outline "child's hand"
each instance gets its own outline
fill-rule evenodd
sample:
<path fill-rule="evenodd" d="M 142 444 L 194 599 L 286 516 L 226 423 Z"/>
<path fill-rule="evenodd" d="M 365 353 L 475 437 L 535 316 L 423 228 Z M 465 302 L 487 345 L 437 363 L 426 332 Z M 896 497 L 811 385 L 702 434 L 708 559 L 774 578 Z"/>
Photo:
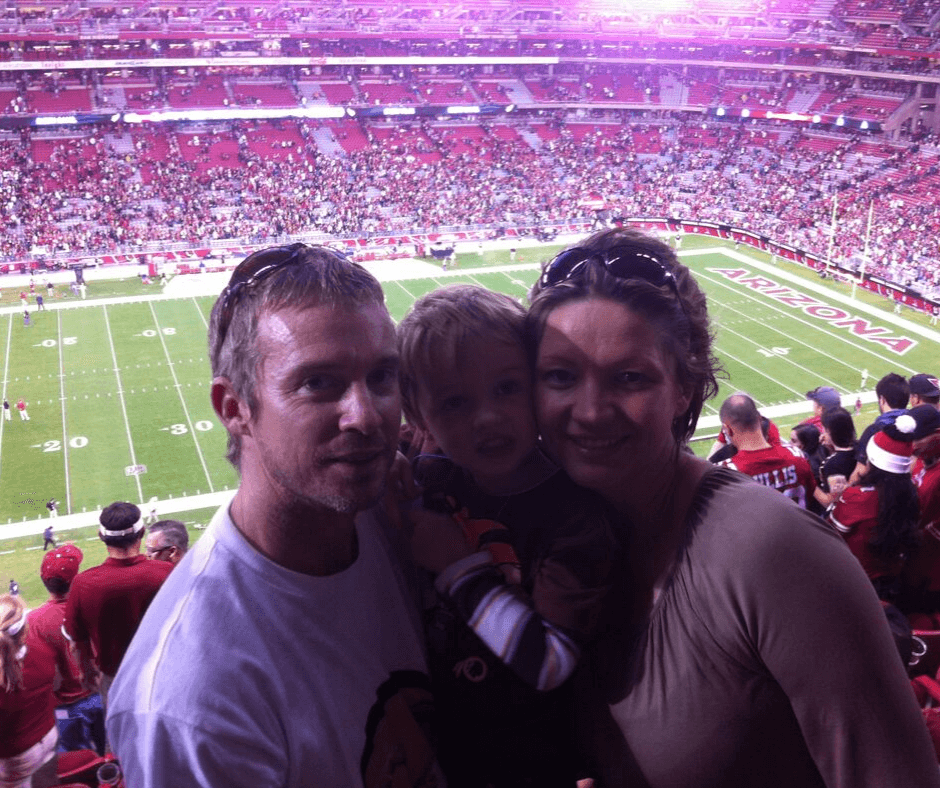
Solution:
<path fill-rule="evenodd" d="M 473 549 L 468 545 L 461 529 L 450 516 L 423 509 L 416 509 L 408 513 L 414 527 L 411 543 L 413 557 L 416 563 L 426 569 L 437 574 L 455 562 L 474 553 Z"/>

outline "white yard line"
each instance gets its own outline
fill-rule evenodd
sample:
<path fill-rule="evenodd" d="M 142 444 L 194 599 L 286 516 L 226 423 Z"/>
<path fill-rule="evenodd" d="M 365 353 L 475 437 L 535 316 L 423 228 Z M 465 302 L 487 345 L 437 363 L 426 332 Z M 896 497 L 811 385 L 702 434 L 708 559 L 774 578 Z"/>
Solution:
<path fill-rule="evenodd" d="M 750 370 L 761 377 L 774 383 L 782 388 L 791 392 L 801 399 L 805 399 L 803 392 L 766 373 L 766 372 L 748 363 L 741 358 L 730 353 L 726 350 L 722 350 L 721 355 L 734 361 Z M 763 403 L 755 399 L 759 408 L 763 408 L 767 403 Z"/>
<path fill-rule="evenodd" d="M 181 402 L 191 436 L 192 436 L 197 453 L 205 474 L 211 492 L 215 491 L 202 451 L 197 438 L 196 431 L 183 395 L 181 386 L 175 372 L 175 365 L 170 355 L 164 339 L 164 335 L 152 303 L 151 302 L 150 307 L 153 317 L 154 323 L 157 328 L 157 334 L 163 347 L 167 360 L 168 365 L 175 383 L 175 387 Z"/>
<path fill-rule="evenodd" d="M 192 301 L 202 321 L 208 330 L 209 325 L 202 310 L 199 306 L 198 301 L 193 296 Z"/>
<path fill-rule="evenodd" d="M 71 513 L 71 494 L 68 450 L 69 446 L 67 430 L 66 400 L 64 382 L 64 363 L 63 340 L 61 326 L 61 312 L 57 312 L 58 347 L 59 354 L 60 399 L 62 418 L 62 441 L 66 494 L 66 513 Z"/>
<path fill-rule="evenodd" d="M 135 466 L 138 464 L 136 458 L 132 435 L 123 394 L 123 385 L 108 317 L 107 307 L 103 305 L 102 309 L 104 316 L 111 350 L 115 373 L 118 385 L 118 393 L 124 419 L 131 460 L 131 465 Z M 138 491 L 138 500 L 143 501 L 142 484 L 141 486 L 140 475 L 135 473 L 134 476 Z"/>

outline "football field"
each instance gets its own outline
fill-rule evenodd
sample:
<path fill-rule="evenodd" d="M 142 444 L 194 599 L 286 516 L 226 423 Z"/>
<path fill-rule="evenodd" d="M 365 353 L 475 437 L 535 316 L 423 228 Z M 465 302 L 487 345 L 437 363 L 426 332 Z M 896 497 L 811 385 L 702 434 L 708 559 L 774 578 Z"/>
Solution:
<path fill-rule="evenodd" d="M 30 327 L 24 326 L 20 310 L 0 313 L 0 356 L 3 372 L 3 393 L 12 405 L 12 419 L 0 421 L 0 539 L 6 524 L 43 519 L 47 499 L 58 499 L 60 515 L 92 512 L 115 500 L 166 502 L 234 489 L 238 478 L 224 459 L 225 435 L 209 403 L 210 373 L 206 355 L 207 322 L 213 296 L 192 296 L 122 299 L 33 313 Z M 843 393 L 843 403 L 851 410 L 860 391 L 860 371 L 871 372 L 865 402 L 872 402 L 874 381 L 890 370 L 905 374 L 940 371 L 939 335 L 911 310 L 895 316 L 887 303 L 867 293 L 852 300 L 848 287 L 825 282 L 803 271 L 721 247 L 696 248 L 692 242 L 682 255 L 708 293 L 719 353 L 728 374 L 718 398 L 706 405 L 701 432 L 715 434 L 717 406 L 732 391 L 747 390 L 784 430 L 810 411 L 804 392 L 819 385 L 830 384 Z M 417 297 L 446 283 L 466 280 L 523 299 L 536 274 L 536 262 L 551 251 L 528 249 L 510 266 L 505 253 L 487 261 L 474 254 L 463 255 L 457 269 L 446 272 L 427 262 L 369 264 L 383 281 L 392 315 L 399 320 Z M 29 422 L 21 420 L 15 407 L 21 397 L 28 405 Z"/>

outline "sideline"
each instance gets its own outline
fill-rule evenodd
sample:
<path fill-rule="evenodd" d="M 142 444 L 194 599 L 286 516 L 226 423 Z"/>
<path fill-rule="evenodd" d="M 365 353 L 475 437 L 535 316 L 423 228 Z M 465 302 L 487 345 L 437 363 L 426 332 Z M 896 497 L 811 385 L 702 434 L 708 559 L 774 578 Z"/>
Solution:
<path fill-rule="evenodd" d="M 53 525 L 57 534 L 71 530 L 92 526 L 97 527 L 101 509 L 92 511 L 62 515 L 55 518 L 43 518 L 0 525 L 0 540 L 26 536 L 41 535 L 46 526 Z M 216 509 L 234 495 L 233 489 L 218 492 L 156 501 L 157 519 L 166 519 L 168 515 L 191 510 L 206 508 Z M 145 502 L 136 504 L 140 507 L 142 515 L 146 518 L 153 504 Z"/>

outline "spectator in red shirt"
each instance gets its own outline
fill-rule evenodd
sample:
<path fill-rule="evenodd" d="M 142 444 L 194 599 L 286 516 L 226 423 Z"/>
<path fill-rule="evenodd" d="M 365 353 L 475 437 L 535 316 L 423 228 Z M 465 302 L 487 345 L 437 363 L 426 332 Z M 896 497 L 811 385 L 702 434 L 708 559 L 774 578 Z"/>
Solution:
<path fill-rule="evenodd" d="M 102 674 L 100 688 L 103 705 L 107 708 L 107 692 L 128 646 L 146 610 L 174 565 L 165 562 L 148 560 L 140 551 L 145 529 L 139 507 L 129 502 L 115 502 L 104 509 L 99 518 L 99 537 L 107 547 L 108 557 L 102 564 L 80 573 L 72 584 L 66 606 L 64 632 L 78 647 L 84 673 L 89 674 L 93 661 Z"/>
<path fill-rule="evenodd" d="M 900 577 L 906 560 L 917 547 L 919 512 L 917 493 L 910 475 L 912 447 L 916 425 L 915 419 L 904 413 L 875 433 L 868 443 L 866 469 L 857 481 L 845 489 L 829 516 L 830 521 L 842 534 L 853 553 L 859 561 L 883 601 L 894 603 L 898 600 L 901 587 Z"/>
<path fill-rule="evenodd" d="M 58 736 L 55 721 L 55 701 L 53 690 L 56 668 L 55 654 L 51 646 L 35 633 L 28 623 L 26 605 L 20 596 L 0 595 L 0 785 L 16 788 L 46 788 L 57 783 L 57 758 L 55 749 Z"/>
<path fill-rule="evenodd" d="M 51 595 L 47 602 L 29 614 L 29 623 L 35 633 L 47 642 L 56 652 L 57 677 L 55 691 L 57 705 L 56 721 L 59 733 L 58 752 L 91 748 L 103 756 L 105 751 L 104 711 L 97 687 L 97 674 L 83 678 L 77 655 L 62 633 L 67 599 L 71 585 L 78 573 L 83 556 L 82 551 L 72 543 L 55 547 L 44 555 L 40 570 L 41 580 Z"/>
<path fill-rule="evenodd" d="M 806 509 L 808 499 L 815 497 L 823 504 L 828 503 L 828 496 L 817 490 L 816 480 L 809 463 L 800 449 L 784 445 L 772 446 L 764 436 L 761 428 L 760 415 L 752 398 L 745 393 L 737 393 L 727 398 L 721 407 L 719 416 L 728 439 L 737 449 L 737 454 L 720 464 L 740 471 L 750 476 L 760 483 L 776 489 Z"/>

